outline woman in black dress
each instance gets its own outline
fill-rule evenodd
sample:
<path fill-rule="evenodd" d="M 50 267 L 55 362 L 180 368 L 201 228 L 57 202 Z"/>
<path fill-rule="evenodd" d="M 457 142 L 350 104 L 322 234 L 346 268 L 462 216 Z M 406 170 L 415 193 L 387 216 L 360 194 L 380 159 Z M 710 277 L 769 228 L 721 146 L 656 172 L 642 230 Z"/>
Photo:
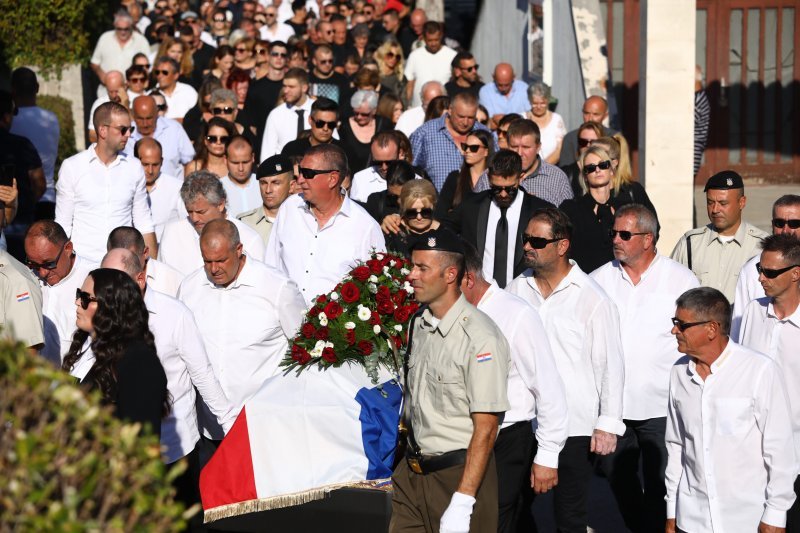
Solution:
<path fill-rule="evenodd" d="M 165 372 L 157 355 L 153 336 L 148 327 L 148 313 L 139 288 L 127 274 L 113 269 L 101 268 L 92 271 L 76 294 L 76 329 L 72 339 L 72 343 L 63 363 L 63 370 L 71 371 L 82 358 L 94 358 L 93 365 L 89 360 L 80 362 L 92 366 L 81 383 L 92 389 L 100 390 L 104 403 L 113 405 L 116 418 L 149 424 L 153 433 L 160 434 L 161 420 L 171 410 Z"/>
<path fill-rule="evenodd" d="M 642 186 L 638 182 L 622 179 L 618 171 L 619 161 L 610 154 L 606 147 L 595 142 L 581 156 L 579 163 L 583 177 L 584 194 L 580 197 L 563 201 L 560 207 L 569 217 L 573 225 L 573 239 L 571 245 L 571 256 L 585 273 L 589 273 L 614 258 L 611 238 L 609 233 L 613 226 L 614 214 L 620 206 L 635 203 L 642 204 L 655 214 L 655 209 Z"/>
<path fill-rule="evenodd" d="M 350 102 L 354 113 L 350 118 L 343 120 L 339 128 L 339 139 L 341 148 L 346 152 L 350 169 L 353 174 L 367 167 L 367 163 L 370 155 L 370 147 L 372 139 L 379 131 L 391 130 L 391 123 L 382 117 L 375 117 L 378 103 L 378 93 L 371 90 L 358 90 L 352 96 Z"/>

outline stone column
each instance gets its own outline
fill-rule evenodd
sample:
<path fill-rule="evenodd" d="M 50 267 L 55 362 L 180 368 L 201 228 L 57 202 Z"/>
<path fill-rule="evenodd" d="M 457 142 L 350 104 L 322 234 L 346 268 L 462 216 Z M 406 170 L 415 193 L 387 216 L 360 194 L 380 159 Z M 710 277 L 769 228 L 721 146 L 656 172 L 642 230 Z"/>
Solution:
<path fill-rule="evenodd" d="M 641 27 L 639 80 L 639 174 L 650 198 L 657 210 L 661 227 L 661 235 L 658 245 L 660 253 L 668 255 L 681 235 L 693 227 L 693 121 L 695 62 L 695 28 L 696 0 L 643 0 L 641 4 Z"/>

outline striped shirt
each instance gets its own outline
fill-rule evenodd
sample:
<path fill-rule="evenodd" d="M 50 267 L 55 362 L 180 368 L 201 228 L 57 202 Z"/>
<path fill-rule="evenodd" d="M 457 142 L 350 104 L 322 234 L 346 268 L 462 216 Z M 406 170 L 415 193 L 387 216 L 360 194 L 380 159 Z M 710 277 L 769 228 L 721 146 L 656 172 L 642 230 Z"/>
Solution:
<path fill-rule="evenodd" d="M 520 186 L 529 194 L 538 197 L 551 203 L 555 206 L 560 206 L 563 201 L 574 197 L 569 179 L 561 169 L 544 161 L 537 155 L 538 164 L 533 172 L 524 177 Z M 472 192 L 476 193 L 488 190 L 490 186 L 487 173 L 483 173 Z"/>
<path fill-rule="evenodd" d="M 706 92 L 702 90 L 695 92 L 694 109 L 694 175 L 698 175 L 697 174 L 701 165 L 703 153 L 707 144 L 709 133 L 709 129 L 711 114 L 711 107 Z"/>

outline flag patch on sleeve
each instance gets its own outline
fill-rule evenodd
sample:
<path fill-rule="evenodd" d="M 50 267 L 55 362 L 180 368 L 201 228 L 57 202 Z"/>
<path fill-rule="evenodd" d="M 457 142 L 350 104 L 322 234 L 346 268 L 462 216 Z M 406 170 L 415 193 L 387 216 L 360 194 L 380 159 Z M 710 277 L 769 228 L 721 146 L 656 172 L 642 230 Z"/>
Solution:
<path fill-rule="evenodd" d="M 30 295 L 29 292 L 26 292 L 16 295 L 16 298 L 17 302 L 22 302 L 30 299 Z"/>
<path fill-rule="evenodd" d="M 478 362 L 480 363 L 493 360 L 492 359 L 492 355 L 490 352 L 479 354 L 476 357 Z"/>

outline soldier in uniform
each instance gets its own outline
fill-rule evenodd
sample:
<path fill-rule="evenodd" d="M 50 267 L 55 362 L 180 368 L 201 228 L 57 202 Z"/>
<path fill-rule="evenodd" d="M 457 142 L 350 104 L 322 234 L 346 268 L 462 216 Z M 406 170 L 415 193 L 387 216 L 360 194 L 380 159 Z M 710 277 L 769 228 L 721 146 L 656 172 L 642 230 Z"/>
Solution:
<path fill-rule="evenodd" d="M 237 218 L 255 230 L 262 238 L 266 246 L 279 208 L 294 190 L 293 164 L 288 157 L 281 155 L 274 155 L 260 164 L 256 172 L 263 205 L 251 210 L 239 214 Z"/>
<path fill-rule="evenodd" d="M 37 280 L 29 270 L 4 250 L 0 248 L 0 337 L 18 341 L 31 348 L 38 349 L 44 345 L 42 302 L 42 293 Z"/>
<path fill-rule="evenodd" d="M 742 220 L 742 213 L 746 204 L 742 177 L 734 171 L 727 170 L 718 173 L 709 178 L 704 189 L 707 201 L 707 212 L 711 223 L 703 227 L 690 230 L 679 240 L 671 254 L 672 259 L 688 267 L 698 278 L 701 285 L 718 289 L 728 298 L 729 302 L 733 302 L 739 273 L 744 263 L 759 252 L 758 244 L 769 234 Z"/>
<path fill-rule="evenodd" d="M 498 531 L 498 501 L 497 472 L 492 451 L 503 413 L 508 410 L 507 385 L 510 358 L 508 345 L 502 333 L 489 317 L 467 302 L 459 289 L 465 271 L 463 242 L 449 230 L 440 229 L 428 233 L 412 246 L 413 269 L 408 278 L 419 301 L 428 307 L 413 320 L 406 374 L 406 418 L 409 424 L 408 450 L 405 461 L 401 460 L 392 477 L 394 488 L 390 529 L 392 533 L 418 531 L 451 533 Z"/>

